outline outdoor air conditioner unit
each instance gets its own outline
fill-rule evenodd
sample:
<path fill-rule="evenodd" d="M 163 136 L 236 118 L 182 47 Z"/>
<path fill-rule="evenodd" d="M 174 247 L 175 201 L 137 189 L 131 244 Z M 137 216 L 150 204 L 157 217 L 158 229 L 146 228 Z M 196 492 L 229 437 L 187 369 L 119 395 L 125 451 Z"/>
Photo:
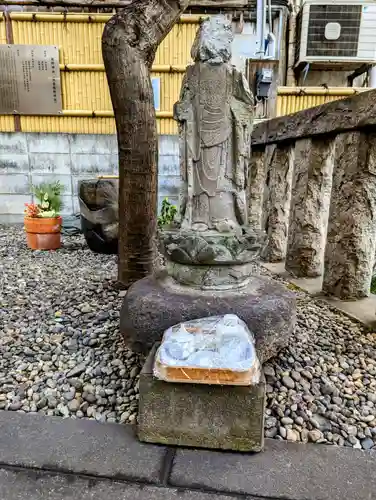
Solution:
<path fill-rule="evenodd" d="M 366 64 L 376 64 L 376 1 L 354 0 L 306 0 L 299 13 L 297 19 L 296 67 L 308 64 L 317 67 L 339 66 L 344 70 L 351 70 Z"/>

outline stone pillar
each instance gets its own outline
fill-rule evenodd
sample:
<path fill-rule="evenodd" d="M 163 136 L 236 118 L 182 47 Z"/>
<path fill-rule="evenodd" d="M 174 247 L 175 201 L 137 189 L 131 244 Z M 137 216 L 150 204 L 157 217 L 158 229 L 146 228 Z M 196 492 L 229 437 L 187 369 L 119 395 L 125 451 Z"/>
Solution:
<path fill-rule="evenodd" d="M 266 150 L 267 172 L 267 178 L 266 187 L 268 195 L 265 199 L 264 209 L 265 217 L 264 225 L 268 238 L 268 244 L 262 256 L 263 260 L 270 262 L 277 262 L 285 260 L 287 240 L 290 208 L 292 175 L 294 158 L 294 147 L 290 144 L 273 145 L 267 146 Z"/>
<path fill-rule="evenodd" d="M 256 148 L 258 149 L 252 149 L 252 155 L 250 164 L 248 180 L 249 186 L 248 220 L 248 224 L 253 228 L 262 229 L 262 216 L 266 181 L 265 156 L 265 149 Z"/>
<path fill-rule="evenodd" d="M 308 138 L 297 141 L 295 145 L 295 158 L 290 218 L 286 262 L 286 270 L 298 277 L 314 277 L 321 276 L 323 271 L 325 245 L 330 202 L 334 154 L 334 141 Z"/>
<path fill-rule="evenodd" d="M 335 159 L 331 200 L 325 256 L 325 265 L 323 285 L 324 292 L 342 299 L 358 299 L 369 295 L 376 244 L 376 134 L 367 134 L 363 132 L 355 131 L 339 134 L 336 139 Z"/>

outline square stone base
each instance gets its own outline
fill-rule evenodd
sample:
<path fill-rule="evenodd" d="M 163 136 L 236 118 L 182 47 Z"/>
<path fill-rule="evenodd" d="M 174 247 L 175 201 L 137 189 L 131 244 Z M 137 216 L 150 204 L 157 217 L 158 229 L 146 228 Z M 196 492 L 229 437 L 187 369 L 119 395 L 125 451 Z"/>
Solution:
<path fill-rule="evenodd" d="M 246 452 L 258 452 L 263 449 L 264 437 L 265 380 L 262 374 L 262 379 L 258 385 L 245 387 L 205 385 L 182 383 L 169 383 L 161 381 L 153 377 L 153 364 L 157 346 L 155 345 L 148 357 L 140 375 L 139 392 L 139 410 L 137 431 L 139 439 L 146 442 L 171 445 L 230 450 Z"/>

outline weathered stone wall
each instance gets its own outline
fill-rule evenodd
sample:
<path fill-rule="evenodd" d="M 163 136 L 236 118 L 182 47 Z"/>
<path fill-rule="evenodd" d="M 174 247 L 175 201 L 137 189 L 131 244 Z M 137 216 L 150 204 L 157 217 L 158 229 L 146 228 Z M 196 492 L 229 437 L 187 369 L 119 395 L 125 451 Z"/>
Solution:
<path fill-rule="evenodd" d="M 347 78 L 353 72 L 351 71 L 323 70 L 323 69 L 318 70 L 310 69 L 307 73 L 303 72 L 299 75 L 297 85 L 309 87 L 314 86 L 322 86 L 326 85 L 329 87 L 347 87 L 348 83 Z M 364 79 L 364 74 L 363 77 L 361 81 L 365 80 Z"/>
<path fill-rule="evenodd" d="M 338 133 L 376 125 L 376 90 L 371 90 L 349 98 L 330 102 L 316 107 L 307 109 L 293 114 L 276 118 L 259 123 L 255 126 L 252 137 L 253 145 L 263 145 L 288 141 L 309 137 L 327 135 L 329 134 L 333 136 Z"/>
<path fill-rule="evenodd" d="M 290 115 L 266 121 L 256 125 L 253 134 L 253 147 L 256 153 L 255 158 L 250 167 L 250 188 L 251 222 L 266 230 L 268 237 L 268 245 L 263 257 L 270 262 L 285 260 L 286 270 L 297 277 L 314 277 L 323 276 L 323 292 L 342 299 L 355 300 L 369 295 L 375 257 L 376 235 L 376 89 L 344 100 L 336 101 Z"/>
<path fill-rule="evenodd" d="M 268 237 L 268 244 L 263 255 L 264 259 L 270 262 L 276 262 L 281 261 L 285 258 L 289 219 L 289 212 L 291 193 L 291 185 L 294 150 L 288 143 L 281 146 L 274 145 L 268 146 L 268 151 L 266 164 L 267 178 L 266 187 L 268 191 L 268 195 L 264 201 L 265 212 L 264 219 L 264 224 Z"/>
<path fill-rule="evenodd" d="M 324 141 L 319 139 L 311 139 L 307 138 L 295 142 L 295 158 L 290 217 L 290 223 L 288 239 L 289 252 L 286 258 L 286 269 L 298 277 L 316 277 L 321 275 L 323 271 L 323 260 L 326 237 L 331 190 L 333 165 L 334 141 Z"/>
<path fill-rule="evenodd" d="M 337 135 L 335 142 L 335 160 L 331 201 L 325 256 L 325 267 L 323 289 L 326 293 L 342 298 L 353 299 L 369 296 L 375 252 L 376 240 L 376 133 L 365 133 L 358 130 Z"/>
<path fill-rule="evenodd" d="M 63 215 L 71 215 L 79 212 L 77 193 L 78 180 L 95 178 L 99 175 L 112 175 L 117 174 L 117 143 L 115 135 L 18 133 L 0 133 L 0 222 L 20 222 L 23 218 L 24 202 L 31 202 L 30 185 L 39 183 L 59 180 L 65 188 Z M 176 136 L 159 136 L 159 206 L 166 195 L 173 203 L 178 203 L 179 170 L 178 141 Z"/>

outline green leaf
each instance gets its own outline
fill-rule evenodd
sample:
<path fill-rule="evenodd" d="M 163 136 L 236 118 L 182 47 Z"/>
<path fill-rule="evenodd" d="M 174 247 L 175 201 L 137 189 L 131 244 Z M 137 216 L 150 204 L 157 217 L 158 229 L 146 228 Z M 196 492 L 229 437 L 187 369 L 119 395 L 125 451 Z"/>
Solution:
<path fill-rule="evenodd" d="M 64 188 L 58 181 L 51 183 L 42 183 L 38 185 L 31 187 L 31 190 L 37 199 L 38 205 L 41 211 L 41 215 L 46 217 L 45 212 L 50 213 L 54 213 L 56 216 L 61 210 L 63 205 L 61 193 L 63 192 Z"/>
<path fill-rule="evenodd" d="M 158 218 L 158 226 L 161 227 L 168 225 L 173 223 L 177 210 L 176 206 L 171 204 L 166 196 L 162 202 L 161 210 L 160 214 Z"/>

